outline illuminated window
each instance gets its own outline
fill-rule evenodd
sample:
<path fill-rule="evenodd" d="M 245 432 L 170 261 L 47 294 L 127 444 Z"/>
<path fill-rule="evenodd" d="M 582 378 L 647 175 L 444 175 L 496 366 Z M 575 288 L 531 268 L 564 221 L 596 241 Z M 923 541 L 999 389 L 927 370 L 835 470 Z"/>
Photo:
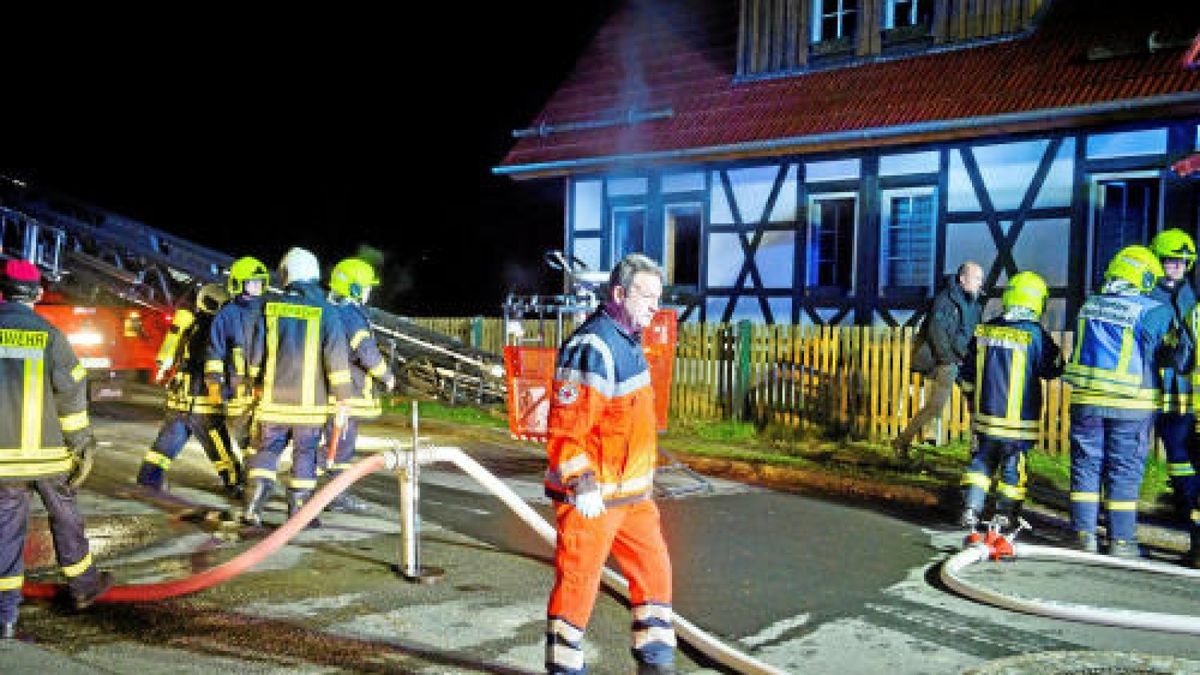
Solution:
<path fill-rule="evenodd" d="M 924 288 L 932 286 L 934 263 L 934 237 L 936 222 L 936 203 L 932 187 L 884 191 L 882 201 L 880 275 L 881 286 L 885 289 Z"/>
<path fill-rule="evenodd" d="M 816 43 L 839 40 L 852 37 L 855 33 L 859 4 L 858 0 L 813 0 L 812 42 Z"/>
<path fill-rule="evenodd" d="M 885 7 L 884 24 L 884 29 L 890 29 L 920 26 L 929 26 L 931 22 L 933 0 L 887 0 Z"/>

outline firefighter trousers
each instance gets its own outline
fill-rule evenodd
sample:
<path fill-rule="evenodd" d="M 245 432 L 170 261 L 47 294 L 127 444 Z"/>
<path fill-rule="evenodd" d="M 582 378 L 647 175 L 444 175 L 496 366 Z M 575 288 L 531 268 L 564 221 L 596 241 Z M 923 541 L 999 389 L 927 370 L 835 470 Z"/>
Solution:
<path fill-rule="evenodd" d="M 232 446 L 223 415 L 201 414 L 170 410 L 151 448 L 145 455 L 137 479 L 139 485 L 162 488 L 164 484 L 165 474 L 173 460 L 179 455 L 189 438 L 194 435 L 226 487 L 241 485 L 244 478 L 242 461 Z"/>
<path fill-rule="evenodd" d="M 557 541 L 555 555 L 555 580 L 549 599 L 545 666 L 547 672 L 574 675 L 585 672 L 582 638 L 594 606 L 605 560 L 611 552 L 629 583 L 631 610 L 632 651 L 635 659 L 642 663 L 662 665 L 673 663 L 675 642 L 671 610 L 672 587 L 671 564 L 667 548 L 661 533 L 659 513 L 653 501 L 646 500 L 612 507 L 594 519 L 585 518 L 572 505 L 556 504 Z"/>
<path fill-rule="evenodd" d="M 1159 413 L 1155 423 L 1156 432 L 1162 442 L 1166 457 L 1168 475 L 1172 491 L 1174 505 L 1177 516 L 1183 522 L 1190 522 L 1190 514 L 1200 493 L 1200 480 L 1197 476 L 1196 467 L 1200 462 L 1200 458 L 1194 455 L 1193 437 L 1195 422 L 1195 414 Z"/>
<path fill-rule="evenodd" d="M 1025 499 L 1027 476 L 1025 468 L 1026 453 L 1032 445 L 1032 441 L 1003 439 L 977 434 L 977 442 L 969 464 L 961 480 L 964 494 L 964 506 L 973 509 L 978 515 L 983 512 L 986 499 L 992 485 L 992 477 L 999 469 L 999 475 L 995 483 L 996 496 L 995 513 L 1014 518 Z"/>
<path fill-rule="evenodd" d="M 277 467 L 281 456 L 289 441 L 293 442 L 290 489 L 300 491 L 311 491 L 316 487 L 317 451 L 323 427 L 316 425 L 303 425 L 264 423 L 260 426 L 261 446 L 247 461 L 249 482 L 262 480 L 272 484 L 276 481 Z"/>
<path fill-rule="evenodd" d="M 46 509 L 57 561 L 66 579 L 71 594 L 75 597 L 86 597 L 94 594 L 100 581 L 98 572 L 93 562 L 85 532 L 84 521 L 76 503 L 76 490 L 66 484 L 64 476 L 59 475 L 26 482 L 0 482 L 0 622 L 11 623 L 16 621 L 24 578 L 24 552 L 32 490 L 37 491 Z"/>
<path fill-rule="evenodd" d="M 1072 526 L 1077 532 L 1095 532 L 1099 515 L 1102 488 L 1108 515 L 1110 540 L 1131 542 L 1136 540 L 1137 502 L 1149 448 L 1150 432 L 1154 418 L 1153 413 L 1141 419 L 1125 419 L 1094 416 L 1073 408 L 1071 415 L 1070 441 L 1071 445 L 1071 491 L 1070 495 Z"/>
<path fill-rule="evenodd" d="M 350 467 L 356 450 L 359 422 L 357 418 L 351 416 L 347 418 L 346 423 L 340 434 L 335 455 L 332 466 L 326 466 L 329 445 L 333 440 L 334 427 L 332 417 L 325 425 L 319 460 L 320 460 L 322 472 L 329 472 L 335 475 L 339 472 Z"/>

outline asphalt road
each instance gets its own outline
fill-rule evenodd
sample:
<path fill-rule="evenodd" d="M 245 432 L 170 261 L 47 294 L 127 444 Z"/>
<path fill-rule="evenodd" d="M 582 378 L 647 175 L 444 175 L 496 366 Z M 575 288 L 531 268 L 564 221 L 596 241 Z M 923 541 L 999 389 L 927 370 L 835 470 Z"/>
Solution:
<path fill-rule="evenodd" d="M 496 500 L 452 467 L 436 465 L 421 470 L 422 561 L 446 571 L 441 583 L 423 587 L 398 581 L 389 568 L 397 558 L 396 479 L 378 474 L 360 483 L 355 492 L 375 505 L 369 517 L 327 516 L 322 529 L 308 531 L 248 575 L 185 599 L 152 605 L 100 607 L 87 615 L 71 615 L 34 603 L 22 610 L 22 642 L 1 647 L 0 672 L 118 672 L 539 672 L 545 596 L 551 580 L 546 547 Z M 677 612 L 714 635 L 776 667 L 799 673 L 1114 672 L 1200 672 L 1200 641 L 1194 637 L 1085 625 L 1018 614 L 968 601 L 946 591 L 937 581 L 937 565 L 960 546 L 960 531 L 888 512 L 887 505 L 835 503 L 713 479 L 714 490 L 659 502 L 674 566 Z M 260 533 L 219 526 L 220 511 L 227 508 L 198 446 L 189 446 L 169 475 L 179 503 L 127 499 L 137 463 L 157 429 L 158 411 L 130 406 L 101 406 L 94 416 L 106 453 L 82 498 L 98 555 L 126 584 L 173 578 L 217 564 L 249 545 Z M 1028 596 L 1193 614 L 1200 605 L 1200 583 L 1109 570 L 1021 562 L 980 566 L 971 575 L 984 583 Z M 546 516 L 550 512 L 540 486 L 542 462 L 535 446 L 515 444 L 497 434 L 431 425 L 423 432 L 435 443 L 462 446 Z M 596 673 L 629 673 L 627 610 L 608 595 L 600 600 L 588 637 L 588 657 Z M 31 574 L 52 563 L 43 523 L 34 518 Z M 388 446 L 387 436 L 409 437 L 403 427 L 375 427 L 366 433 L 365 452 Z M 693 673 L 715 667 L 684 649 L 679 669 Z M 275 503 L 267 521 L 281 521 L 281 502 Z M 667 475 L 663 482 L 685 484 L 683 477 Z"/>

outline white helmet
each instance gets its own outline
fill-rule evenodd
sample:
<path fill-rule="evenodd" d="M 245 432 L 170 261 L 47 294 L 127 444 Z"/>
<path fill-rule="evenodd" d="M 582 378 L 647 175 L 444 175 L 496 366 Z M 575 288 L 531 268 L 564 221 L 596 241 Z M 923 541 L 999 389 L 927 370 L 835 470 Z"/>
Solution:
<path fill-rule="evenodd" d="M 318 261 L 314 254 L 307 250 L 299 247 L 291 247 L 280 261 L 279 272 L 284 286 L 297 282 L 314 282 L 320 280 L 320 270 Z"/>

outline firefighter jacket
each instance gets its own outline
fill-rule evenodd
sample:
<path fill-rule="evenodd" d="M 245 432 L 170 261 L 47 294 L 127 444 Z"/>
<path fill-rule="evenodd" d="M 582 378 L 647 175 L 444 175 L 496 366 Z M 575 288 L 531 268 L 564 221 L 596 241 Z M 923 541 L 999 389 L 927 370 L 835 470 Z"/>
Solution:
<path fill-rule="evenodd" d="M 261 393 L 256 419 L 264 423 L 306 425 L 323 425 L 330 411 L 328 403 L 331 395 L 339 400 L 348 400 L 351 396 L 348 362 L 348 341 L 335 308 L 324 299 L 320 286 L 315 281 L 290 284 L 284 292 L 266 297 L 254 336 L 255 342 L 250 354 L 255 360 L 248 367 L 258 368 Z"/>
<path fill-rule="evenodd" d="M 360 305 L 350 301 L 338 302 L 333 303 L 333 308 L 342 321 L 343 328 L 349 344 L 349 366 L 353 396 L 349 399 L 351 416 L 359 418 L 375 418 L 382 414 L 381 400 L 375 395 L 376 383 L 386 380 L 390 371 L 387 363 L 380 352 L 369 322 Z"/>
<path fill-rule="evenodd" d="M 650 497 L 657 454 L 654 399 L 649 370 L 639 335 L 630 333 L 602 308 L 580 326 L 559 350 L 552 388 L 548 424 L 548 467 L 545 479 L 546 494 L 557 501 L 571 503 L 575 494 L 599 489 L 606 503 L 617 504 L 641 500 Z"/>
<path fill-rule="evenodd" d="M 70 471 L 73 459 L 65 439 L 88 428 L 86 370 L 80 365 L 65 336 L 30 308 L 18 302 L 0 302 L 0 480 L 30 480 Z"/>
<path fill-rule="evenodd" d="M 1197 302 L 1194 290 L 1189 281 L 1185 279 L 1170 288 L 1163 277 L 1148 296 L 1171 307 L 1174 315 L 1175 325 L 1180 327 L 1182 337 L 1186 336 L 1194 349 L 1195 343 L 1195 332 L 1191 325 L 1191 317 Z M 1165 367 L 1162 372 L 1163 384 L 1163 404 L 1162 409 L 1163 413 L 1183 415 L 1193 413 L 1191 376 L 1188 372 Z"/>
<path fill-rule="evenodd" d="M 160 350 L 159 361 L 177 364 L 172 377 L 167 386 L 166 409 L 192 414 L 225 414 L 223 401 L 218 398 L 210 398 L 205 381 L 205 351 L 213 316 L 201 313 L 177 334 L 168 333 Z M 174 347 L 175 353 L 167 356 L 163 351 Z"/>
<path fill-rule="evenodd" d="M 248 364 L 262 361 L 249 352 L 255 343 L 254 332 L 258 319 L 262 312 L 262 298 L 241 295 L 222 306 L 212 321 L 208 333 L 205 351 L 205 378 L 208 383 L 220 385 L 222 394 L 229 403 L 230 414 L 240 414 L 248 400 L 247 384 L 257 379 L 258 373 Z"/>
<path fill-rule="evenodd" d="M 1064 365 L 1060 348 L 1039 322 L 1027 320 L 1009 320 L 999 317 L 977 327 L 960 371 L 963 391 L 973 397 L 972 420 L 974 431 L 984 436 L 1002 440 L 1033 441 L 1038 440 L 1042 403 L 1041 379 L 1051 379 L 1061 375 Z"/>
<path fill-rule="evenodd" d="M 1180 341 L 1172 330 L 1173 312 L 1170 307 L 1143 295 L 1097 293 L 1090 296 L 1081 309 L 1077 320 L 1073 353 L 1064 371 L 1064 380 L 1072 385 L 1071 404 L 1073 408 L 1081 407 L 1097 417 L 1137 419 L 1149 416 L 1161 406 L 1161 367 L 1186 369 L 1190 348 L 1186 340 Z"/>

